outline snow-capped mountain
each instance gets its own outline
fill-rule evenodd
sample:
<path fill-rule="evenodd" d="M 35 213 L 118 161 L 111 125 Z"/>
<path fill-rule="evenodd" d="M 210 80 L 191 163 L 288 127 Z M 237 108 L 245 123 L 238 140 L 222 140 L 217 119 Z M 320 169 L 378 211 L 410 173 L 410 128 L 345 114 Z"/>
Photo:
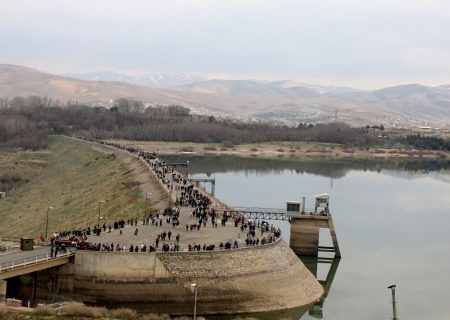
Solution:
<path fill-rule="evenodd" d="M 132 76 L 112 71 L 105 71 L 103 72 L 75 73 L 64 74 L 64 76 L 83 80 L 94 81 L 116 81 L 140 85 L 147 86 L 153 88 L 164 88 L 178 86 L 188 85 L 198 81 L 202 81 L 206 79 L 186 73 L 176 74 L 153 74 L 138 76 Z"/>

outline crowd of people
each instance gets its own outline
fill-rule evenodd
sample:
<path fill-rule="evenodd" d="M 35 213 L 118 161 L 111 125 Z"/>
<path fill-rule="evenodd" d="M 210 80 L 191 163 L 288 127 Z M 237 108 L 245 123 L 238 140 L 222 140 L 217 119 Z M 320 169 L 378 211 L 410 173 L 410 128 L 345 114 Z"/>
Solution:
<path fill-rule="evenodd" d="M 158 212 L 152 213 L 142 220 L 142 225 L 146 226 L 150 225 L 162 227 L 164 223 L 171 225 L 173 229 L 178 229 L 180 222 L 180 207 L 192 207 L 191 218 L 195 219 L 196 223 L 186 223 L 185 232 L 200 232 L 211 221 L 212 228 L 217 228 L 217 221 L 221 220 L 221 226 L 226 226 L 228 221 L 232 219 L 232 225 L 240 228 L 242 234 L 245 234 L 245 246 L 252 246 L 263 245 L 273 242 L 281 236 L 281 230 L 276 228 L 265 221 L 248 221 L 240 212 L 226 211 L 221 214 L 213 208 L 210 196 L 199 190 L 185 177 L 176 171 L 169 165 L 162 160 L 157 158 L 155 153 L 142 151 L 136 148 L 113 143 L 109 143 L 93 139 L 83 138 L 83 139 L 127 151 L 140 158 L 145 162 L 162 184 L 166 186 L 168 190 L 174 190 L 176 195 L 175 208 L 162 213 Z M 109 224 L 97 225 L 93 227 L 60 234 L 80 237 L 79 249 L 101 251 L 154 252 L 158 250 L 165 252 L 175 252 L 180 250 L 180 240 L 181 236 L 178 230 L 174 240 L 172 231 L 161 231 L 156 237 L 154 243 L 148 245 L 144 244 L 136 245 L 91 243 L 86 242 L 87 236 L 94 235 L 100 236 L 102 232 L 119 230 L 120 236 L 126 226 L 135 227 L 134 234 L 137 238 L 139 232 L 137 219 L 122 219 Z M 215 250 L 216 244 L 205 244 L 189 243 L 185 250 L 190 251 L 210 251 Z M 240 233 L 237 239 L 222 242 L 217 246 L 221 250 L 236 249 L 241 245 Z"/>

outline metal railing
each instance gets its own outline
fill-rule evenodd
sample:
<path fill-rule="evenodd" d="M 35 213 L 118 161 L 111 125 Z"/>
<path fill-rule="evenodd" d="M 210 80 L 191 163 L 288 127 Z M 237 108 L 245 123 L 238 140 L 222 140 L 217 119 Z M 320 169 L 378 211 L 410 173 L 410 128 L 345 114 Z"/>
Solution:
<path fill-rule="evenodd" d="M 217 208 L 217 210 L 227 212 L 235 212 L 240 214 L 244 216 L 249 219 L 260 220 L 289 220 L 291 216 L 288 213 L 285 209 L 270 208 L 248 207 L 243 207 L 227 206 L 229 207 Z M 325 215 L 313 209 L 305 209 L 305 212 L 301 213 L 300 216 L 320 216 Z"/>
<path fill-rule="evenodd" d="M 8 251 L 20 248 L 20 244 L 16 243 L 8 243 L 0 242 L 0 254 L 3 254 L 8 252 Z"/>
<path fill-rule="evenodd" d="M 0 240 L 0 242 L 5 242 L 20 243 L 20 238 L 8 237 L 1 237 Z"/>
<path fill-rule="evenodd" d="M 193 182 L 203 182 L 207 183 L 205 182 L 215 183 L 215 178 L 206 178 L 208 177 L 204 178 L 200 177 L 201 178 L 187 178 L 188 181 Z"/>
<path fill-rule="evenodd" d="M 76 250 L 67 250 L 67 252 L 63 253 L 59 253 L 58 256 L 52 258 L 49 254 L 43 254 L 25 258 L 23 258 L 11 261 L 0 263 L 0 273 L 28 266 L 45 262 L 59 258 L 66 257 L 74 255 L 75 251 Z"/>

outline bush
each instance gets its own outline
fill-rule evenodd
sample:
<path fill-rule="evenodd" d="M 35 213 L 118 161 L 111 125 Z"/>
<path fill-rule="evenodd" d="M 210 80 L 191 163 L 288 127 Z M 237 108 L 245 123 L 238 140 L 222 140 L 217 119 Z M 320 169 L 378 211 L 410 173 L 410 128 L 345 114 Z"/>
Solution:
<path fill-rule="evenodd" d="M 450 152 L 450 141 L 442 138 L 434 137 L 429 137 L 417 135 L 410 135 L 405 138 L 406 143 L 416 148 L 420 149 L 443 150 L 449 150 Z"/>
<path fill-rule="evenodd" d="M 203 149 L 207 151 L 216 151 L 217 150 L 215 146 L 205 146 Z"/>
<path fill-rule="evenodd" d="M 446 159 L 446 157 L 447 157 L 445 153 L 438 153 L 437 156 L 438 159 L 443 160 L 441 159 Z"/>
<path fill-rule="evenodd" d="M 142 320 L 169 320 L 171 319 L 169 315 L 165 314 L 145 314 L 139 319 Z"/>
<path fill-rule="evenodd" d="M 110 313 L 111 317 L 120 319 L 129 320 L 136 319 L 137 317 L 137 312 L 134 310 L 127 308 L 122 308 L 118 309 L 114 309 L 110 311 Z"/>
<path fill-rule="evenodd" d="M 102 317 L 106 317 L 108 313 L 106 308 L 104 307 L 93 307 L 87 306 L 82 303 L 77 302 L 73 302 L 63 307 L 62 312 L 65 315 L 72 316 L 87 317 L 98 318 Z"/>
<path fill-rule="evenodd" d="M 38 305 L 33 311 L 33 312 L 35 315 L 46 316 L 54 315 L 55 313 L 55 309 L 49 306 L 45 305 Z"/>
<path fill-rule="evenodd" d="M 10 312 L 6 306 L 4 305 L 0 305 L 0 319 L 4 319 L 8 316 Z"/>
<path fill-rule="evenodd" d="M 233 148 L 234 146 L 233 142 L 229 141 L 224 141 L 222 144 L 223 147 L 226 148 Z"/>
<path fill-rule="evenodd" d="M 254 152 L 258 151 L 258 149 L 254 147 L 254 148 L 249 149 Z"/>

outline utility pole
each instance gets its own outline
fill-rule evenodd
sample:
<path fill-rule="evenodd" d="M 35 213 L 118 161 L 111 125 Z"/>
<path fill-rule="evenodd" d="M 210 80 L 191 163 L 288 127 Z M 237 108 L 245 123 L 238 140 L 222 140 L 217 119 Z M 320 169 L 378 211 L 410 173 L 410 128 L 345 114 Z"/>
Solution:
<path fill-rule="evenodd" d="M 335 108 L 335 113 L 334 122 L 336 123 L 338 119 L 338 108 Z"/>
<path fill-rule="evenodd" d="M 197 285 L 196 283 L 192 283 L 190 287 L 192 293 L 193 291 L 194 295 L 194 307 L 193 320 L 196 320 L 197 318 Z"/>
<path fill-rule="evenodd" d="M 12 190 L 15 191 L 15 181 L 14 170 L 14 166 L 13 168 L 12 166 L 10 175 L 12 184 Z"/>
<path fill-rule="evenodd" d="M 148 202 L 149 197 L 150 199 L 151 193 L 146 193 L 146 195 L 144 203 L 144 214 L 143 219 L 145 220 L 148 214 L 148 207 L 149 209 Z"/>
<path fill-rule="evenodd" d="M 396 286 L 395 284 L 390 286 L 389 285 L 388 289 L 391 289 L 392 296 L 392 300 L 393 316 L 392 320 L 398 320 L 396 307 L 396 303 L 395 292 Z"/>
<path fill-rule="evenodd" d="M 100 227 L 101 211 L 101 203 L 105 203 L 105 201 L 104 200 L 100 200 L 99 202 L 98 211 L 98 221 L 97 225 L 99 229 Z"/>
<path fill-rule="evenodd" d="M 48 244 L 48 231 L 49 217 L 49 213 L 50 209 L 54 209 L 53 207 L 49 206 L 47 207 L 46 222 L 45 239 L 45 243 Z"/>

